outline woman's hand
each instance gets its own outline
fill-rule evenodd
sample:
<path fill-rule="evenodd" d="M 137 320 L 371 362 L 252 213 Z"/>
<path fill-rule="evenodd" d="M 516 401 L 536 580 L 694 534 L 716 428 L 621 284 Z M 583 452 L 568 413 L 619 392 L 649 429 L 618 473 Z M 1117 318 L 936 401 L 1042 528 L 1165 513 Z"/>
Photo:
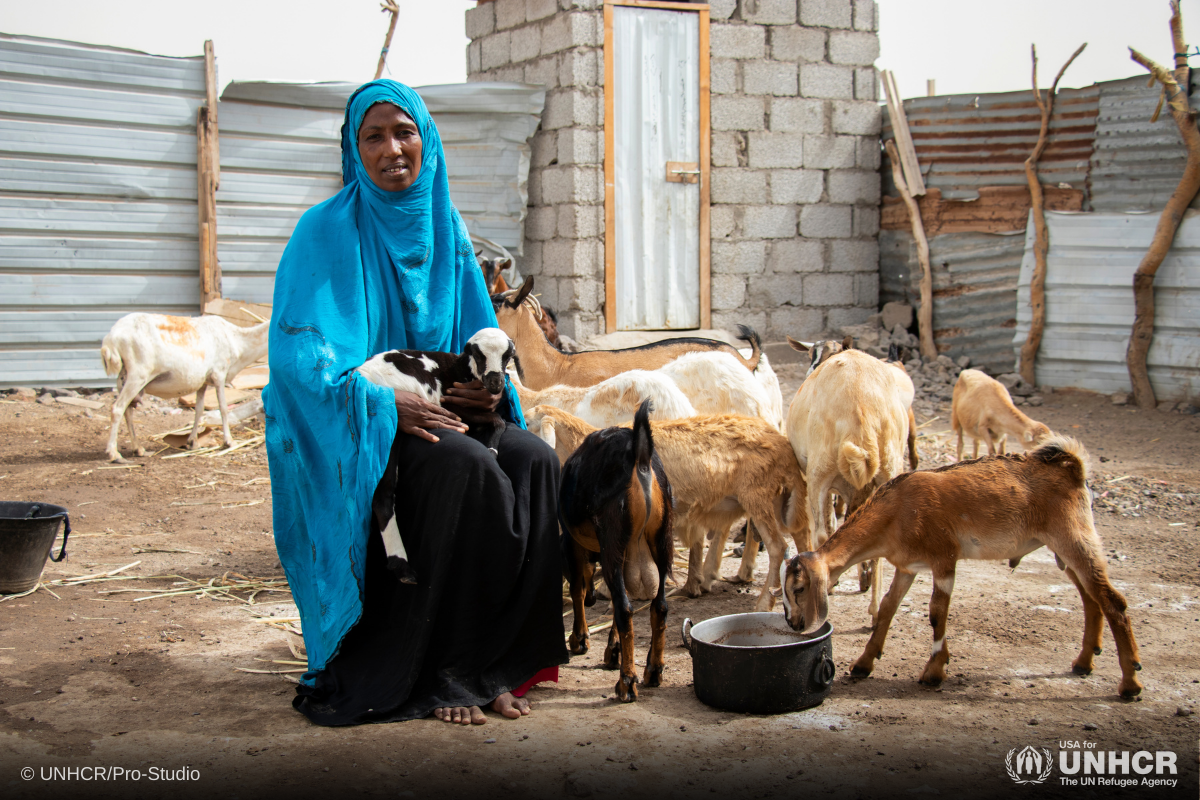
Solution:
<path fill-rule="evenodd" d="M 394 390 L 398 419 L 398 429 L 404 433 L 414 435 L 436 444 L 439 440 L 430 430 L 445 429 L 466 433 L 468 428 L 457 415 L 438 405 L 432 404 L 412 392 Z"/>
<path fill-rule="evenodd" d="M 493 395 L 484 388 L 480 379 L 467 383 L 456 383 L 444 391 L 443 404 L 450 407 L 481 409 L 492 411 L 496 410 L 503 393 Z"/>

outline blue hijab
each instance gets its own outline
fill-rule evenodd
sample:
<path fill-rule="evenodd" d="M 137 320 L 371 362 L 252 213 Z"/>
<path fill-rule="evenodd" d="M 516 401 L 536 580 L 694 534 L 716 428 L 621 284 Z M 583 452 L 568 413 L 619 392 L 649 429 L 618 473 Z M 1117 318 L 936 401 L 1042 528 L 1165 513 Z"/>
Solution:
<path fill-rule="evenodd" d="M 366 380 L 353 370 L 373 354 L 394 348 L 459 352 L 475 331 L 498 324 L 465 227 L 450 199 L 446 166 L 440 136 L 422 99 L 410 88 L 388 79 L 362 85 L 349 99 L 342 131 L 343 190 L 302 215 L 284 252 L 276 274 L 269 346 L 270 382 L 263 393 L 267 422 L 267 445 L 272 487 L 274 532 L 278 552 L 302 620 L 309 670 L 303 678 L 308 683 L 325 667 L 361 614 L 371 498 L 386 464 L 398 425 L 393 393 Z M 391 192 L 377 188 L 364 168 L 357 148 L 357 133 L 368 108 L 383 101 L 400 107 L 418 125 L 424 146 L 418 179 L 405 191 Z M 511 422 L 525 427 L 515 393 L 510 385 L 499 410 Z"/>

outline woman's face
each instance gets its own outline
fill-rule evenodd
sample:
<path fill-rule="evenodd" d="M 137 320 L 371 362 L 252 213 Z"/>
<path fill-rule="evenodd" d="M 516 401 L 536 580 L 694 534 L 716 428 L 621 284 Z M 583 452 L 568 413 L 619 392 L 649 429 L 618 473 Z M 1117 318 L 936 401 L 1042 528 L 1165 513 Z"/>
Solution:
<path fill-rule="evenodd" d="M 402 191 L 410 187 L 419 175 L 422 159 L 422 139 L 417 125 L 407 114 L 392 103 L 377 103 L 370 108 L 365 115 L 358 133 L 358 145 L 361 161 L 372 181 L 380 188 L 387 191 Z"/>

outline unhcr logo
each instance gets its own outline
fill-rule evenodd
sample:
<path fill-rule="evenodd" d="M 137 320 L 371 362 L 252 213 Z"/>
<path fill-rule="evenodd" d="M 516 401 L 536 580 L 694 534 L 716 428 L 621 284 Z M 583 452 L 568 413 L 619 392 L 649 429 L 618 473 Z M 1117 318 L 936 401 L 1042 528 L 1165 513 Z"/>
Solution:
<path fill-rule="evenodd" d="M 1050 775 L 1053 764 L 1053 760 L 1049 750 L 1045 748 L 1038 749 L 1032 746 L 1027 746 L 1019 750 L 1015 748 L 1009 751 L 1005 761 L 1008 774 L 1016 784 L 1042 784 Z"/>

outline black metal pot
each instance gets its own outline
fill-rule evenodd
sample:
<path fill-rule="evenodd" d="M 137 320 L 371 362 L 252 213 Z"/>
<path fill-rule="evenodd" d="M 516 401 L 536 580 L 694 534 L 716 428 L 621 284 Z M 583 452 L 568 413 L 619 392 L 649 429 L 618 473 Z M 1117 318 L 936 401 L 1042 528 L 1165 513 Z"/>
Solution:
<path fill-rule="evenodd" d="M 57 562 L 65 558 L 67 539 L 71 531 L 67 508 L 46 503 L 0 502 L 0 594 L 15 594 L 27 591 L 36 585 L 61 524 L 66 523 L 61 550 L 58 557 L 50 560 Z"/>
<path fill-rule="evenodd" d="M 791 630 L 780 612 L 759 612 L 721 616 L 693 625 L 690 619 L 684 619 L 681 633 L 693 659 L 693 682 L 697 697 L 706 704 L 731 711 L 758 714 L 775 714 L 796 711 L 819 705 L 829 694 L 836 672 L 832 656 L 832 625 L 827 621 L 815 634 L 807 636 Z"/>

